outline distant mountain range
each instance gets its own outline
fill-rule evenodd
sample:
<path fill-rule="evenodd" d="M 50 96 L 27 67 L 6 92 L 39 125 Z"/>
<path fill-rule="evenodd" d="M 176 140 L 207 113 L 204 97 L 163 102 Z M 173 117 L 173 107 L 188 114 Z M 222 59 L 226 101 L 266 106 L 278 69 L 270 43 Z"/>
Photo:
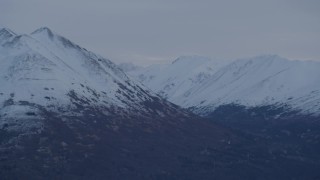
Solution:
<path fill-rule="evenodd" d="M 189 108 L 194 112 L 201 115 L 208 115 L 221 105 L 226 105 L 231 104 L 244 106 L 248 108 L 266 106 L 284 107 L 291 111 L 295 111 L 302 114 L 307 114 L 316 116 L 320 115 L 320 62 L 316 61 L 307 61 L 289 60 L 276 55 L 265 55 L 256 57 L 225 62 L 198 56 L 188 56 L 180 57 L 171 64 L 159 65 L 154 65 L 144 68 L 129 68 L 123 69 L 129 74 L 149 88 L 170 101 L 185 108 Z"/>

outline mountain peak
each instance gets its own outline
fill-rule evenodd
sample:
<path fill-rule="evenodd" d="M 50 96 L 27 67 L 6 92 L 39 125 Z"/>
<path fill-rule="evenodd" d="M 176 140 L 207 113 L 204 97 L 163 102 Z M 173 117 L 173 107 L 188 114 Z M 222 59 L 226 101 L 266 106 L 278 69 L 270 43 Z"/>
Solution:
<path fill-rule="evenodd" d="M 175 64 L 179 62 L 179 63 L 182 62 L 203 61 L 210 61 L 211 59 L 207 57 L 196 55 L 191 55 L 189 56 L 181 56 L 177 58 L 177 59 L 172 62 L 172 64 Z"/>
<path fill-rule="evenodd" d="M 0 33 L 8 33 L 14 35 L 16 35 L 16 33 L 15 33 L 11 30 L 7 28 L 0 28 Z"/>
<path fill-rule="evenodd" d="M 65 47 L 71 47 L 79 49 L 83 49 L 80 46 L 74 43 L 68 39 L 54 32 L 47 27 L 42 27 L 38 29 L 31 33 L 31 36 L 35 39 L 41 42 L 46 43 L 53 41 L 56 41 L 60 43 Z"/>
<path fill-rule="evenodd" d="M 38 29 L 31 33 L 32 35 L 39 34 L 44 34 L 48 36 L 49 38 L 53 38 L 54 34 L 48 27 L 42 27 Z"/>
<path fill-rule="evenodd" d="M 0 31 L 0 37 L 11 37 L 16 36 L 16 33 L 15 33 L 11 30 L 7 28 L 1 28 Z"/>

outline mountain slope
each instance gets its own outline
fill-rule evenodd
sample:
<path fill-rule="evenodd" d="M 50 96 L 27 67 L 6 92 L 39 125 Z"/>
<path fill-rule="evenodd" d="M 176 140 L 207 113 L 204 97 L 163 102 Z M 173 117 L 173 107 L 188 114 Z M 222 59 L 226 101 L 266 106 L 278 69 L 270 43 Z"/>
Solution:
<path fill-rule="evenodd" d="M 319 115 L 320 111 L 320 63 L 313 61 L 292 61 L 276 56 L 271 55 L 269 56 L 263 56 L 246 59 L 237 60 L 224 66 L 220 66 L 210 72 L 202 67 L 212 68 L 207 62 L 202 62 L 200 58 L 192 61 L 201 64 L 197 65 L 190 64 L 187 59 L 185 63 L 191 66 L 181 65 L 175 66 L 174 64 L 168 65 L 163 69 L 163 66 L 155 67 L 149 67 L 145 70 L 133 73 L 128 73 L 135 76 L 148 87 L 166 97 L 171 101 L 186 108 L 191 108 L 196 112 L 200 114 L 206 114 L 211 112 L 220 105 L 231 104 L 237 104 L 251 107 L 269 105 L 286 105 L 295 110 L 301 111 L 303 113 Z M 187 86 L 182 86 L 180 82 L 193 81 L 194 83 Z M 172 76 L 168 71 L 177 73 Z M 198 66 L 203 68 L 198 72 Z M 148 79 L 143 76 L 153 77 Z M 159 72 L 153 69 L 159 69 Z"/>

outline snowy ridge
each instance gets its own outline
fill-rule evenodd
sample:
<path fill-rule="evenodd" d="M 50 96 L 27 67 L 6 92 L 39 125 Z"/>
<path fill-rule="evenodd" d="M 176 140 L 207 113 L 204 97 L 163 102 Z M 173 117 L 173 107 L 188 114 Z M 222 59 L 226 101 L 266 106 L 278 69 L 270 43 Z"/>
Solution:
<path fill-rule="evenodd" d="M 240 59 L 229 63 L 221 64 L 211 60 L 206 60 L 194 57 L 188 58 L 184 57 L 174 61 L 172 64 L 159 66 L 155 65 L 136 72 L 129 72 L 148 87 L 166 97 L 172 102 L 177 104 L 186 108 L 192 108 L 197 114 L 205 114 L 209 113 L 219 106 L 225 104 L 230 104 L 234 103 L 251 107 L 267 105 L 288 105 L 292 108 L 300 111 L 304 113 L 320 115 L 320 63 L 315 61 L 293 61 L 274 55 L 266 55 L 247 59 Z"/>

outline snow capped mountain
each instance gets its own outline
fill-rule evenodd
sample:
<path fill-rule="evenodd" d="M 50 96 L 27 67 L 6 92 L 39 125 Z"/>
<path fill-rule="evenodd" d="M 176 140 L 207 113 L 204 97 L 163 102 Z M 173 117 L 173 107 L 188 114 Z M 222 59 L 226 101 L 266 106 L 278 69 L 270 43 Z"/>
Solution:
<path fill-rule="evenodd" d="M 201 114 L 206 114 L 211 112 L 220 105 L 231 104 L 237 104 L 251 107 L 269 105 L 289 105 L 290 108 L 301 111 L 303 113 L 320 114 L 320 63 L 313 61 L 293 61 L 274 55 L 267 55 L 246 59 L 241 59 L 225 64 L 220 64 L 206 59 L 194 57 L 190 58 L 183 57 L 179 58 L 169 65 L 151 66 L 139 71 L 128 73 L 135 76 L 148 87 L 165 97 L 172 102 L 184 107 L 193 109 L 194 112 Z"/>
<path fill-rule="evenodd" d="M 82 115 L 86 108 L 92 108 L 101 110 L 104 114 L 109 115 L 117 111 L 121 111 L 123 116 L 128 112 L 138 114 L 146 113 L 152 108 L 146 106 L 146 102 L 154 103 L 155 102 L 164 103 L 164 109 L 174 108 L 170 103 L 162 102 L 159 97 L 145 90 L 127 77 L 114 63 L 79 46 L 67 39 L 53 32 L 47 28 L 41 28 L 28 35 L 26 34 L 18 35 L 8 29 L 0 29 L 0 40 L 1 44 L 0 49 L 0 110 L 1 126 L 9 124 L 14 128 L 16 126 L 36 126 L 40 125 L 38 119 L 32 123 L 29 121 L 22 121 L 22 123 L 12 123 L 12 119 L 37 119 L 43 110 L 59 113 L 59 115 L 77 116 Z M 159 112 L 163 115 L 168 112 Z"/>
<path fill-rule="evenodd" d="M 131 79 L 111 61 L 89 51 L 46 28 L 41 28 L 30 34 L 17 34 L 8 29 L 0 29 L 0 175 L 1 179 L 106 179 L 266 179 L 316 179 L 319 175 L 320 160 L 319 149 L 320 126 L 316 116 L 309 121 L 304 121 L 304 116 L 297 117 L 293 122 L 283 121 L 276 123 L 256 117 L 258 123 L 240 126 L 249 128 L 239 131 L 198 117 L 161 98 L 136 81 Z M 319 63 L 311 62 L 289 61 L 276 56 L 269 56 L 240 60 L 231 63 L 215 61 L 204 57 L 193 56 L 179 58 L 171 64 L 141 68 L 128 64 L 120 66 L 152 89 L 176 103 L 188 107 L 193 107 L 195 112 L 205 113 L 222 104 L 234 102 L 251 105 L 257 105 L 265 103 L 287 103 L 314 112 L 319 110 Z M 218 119 L 230 115 L 223 110 L 214 117 Z M 230 114 L 236 121 L 243 116 Z"/>

